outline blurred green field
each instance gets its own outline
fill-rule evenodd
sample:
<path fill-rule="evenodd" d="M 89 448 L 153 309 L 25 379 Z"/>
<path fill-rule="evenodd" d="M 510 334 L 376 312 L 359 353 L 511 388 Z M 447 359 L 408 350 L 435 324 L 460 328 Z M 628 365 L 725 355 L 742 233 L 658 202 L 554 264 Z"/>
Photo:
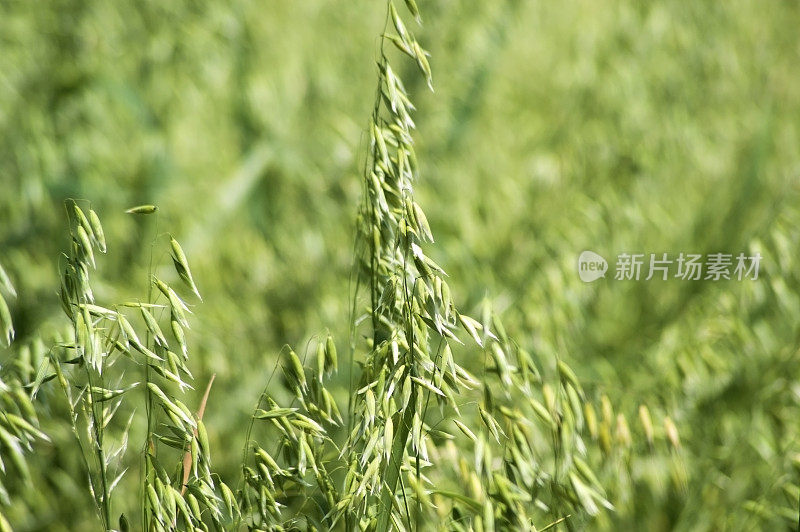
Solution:
<path fill-rule="evenodd" d="M 409 63 L 401 74 L 417 105 L 417 146 L 422 178 L 415 190 L 438 241 L 430 255 L 448 271 L 456 302 L 471 312 L 488 296 L 520 343 L 546 360 L 556 353 L 573 366 L 593 399 L 606 394 L 639 438 L 637 458 L 608 459 L 601 473 L 617 511 L 587 526 L 610 530 L 778 530 L 797 526 L 800 491 L 800 299 L 800 79 L 799 6 L 792 2 L 548 2 L 439 0 L 420 3 L 424 23 L 416 35 L 431 53 L 435 93 Z M 381 2 L 102 2 L 94 0 L 9 1 L 0 3 L 0 258 L 20 294 L 10 302 L 18 343 L 0 353 L 3 369 L 32 381 L 32 370 L 19 361 L 20 346 L 55 334 L 67 325 L 58 301 L 59 255 L 68 246 L 64 198 L 85 198 L 102 217 L 109 247 L 94 277 L 98 300 L 129 300 L 146 293 L 152 237 L 170 232 L 182 242 L 205 302 L 193 306 L 192 367 L 198 385 L 187 403 L 195 406 L 211 373 L 217 375 L 205 417 L 219 474 L 235 480 L 248 417 L 285 343 L 300 351 L 316 336 L 331 331 L 344 346 L 348 332 L 354 228 L 376 73 L 376 48 L 385 10 Z M 36 400 L 50 444 L 40 444 L 31 460 L 35 489 L 19 486 L 7 514 L 17 530 L 91 530 L 99 525 L 57 392 L 45 388 Z M 762 253 L 758 281 L 614 281 L 613 275 L 588 285 L 577 278 L 576 256 L 587 248 L 612 260 L 618 253 Z M 641 403 L 658 419 L 671 415 L 681 435 L 680 469 L 648 456 L 636 418 Z M 132 473 L 115 497 L 136 507 L 136 456 L 131 456 Z M 141 202 L 159 205 L 159 217 L 131 218 L 123 210 Z M 346 401 L 346 367 L 339 375 L 340 396 Z M 152 258 L 170 272 L 167 252 Z"/>

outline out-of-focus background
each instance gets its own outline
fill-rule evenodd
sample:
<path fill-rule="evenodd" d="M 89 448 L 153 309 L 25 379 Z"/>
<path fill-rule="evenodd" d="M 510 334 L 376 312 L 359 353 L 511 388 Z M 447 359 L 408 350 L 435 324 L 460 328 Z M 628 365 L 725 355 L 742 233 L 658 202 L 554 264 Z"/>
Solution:
<path fill-rule="evenodd" d="M 420 0 L 424 26 L 413 31 L 432 54 L 435 92 L 428 91 L 412 63 L 401 74 L 415 102 L 421 177 L 416 191 L 438 241 L 429 254 L 447 269 L 456 302 L 469 312 L 488 295 L 519 342 L 545 358 L 556 352 L 574 367 L 592 398 L 605 393 L 633 425 L 639 405 L 646 403 L 657 419 L 670 415 L 680 431 L 683 474 L 660 475 L 663 464 L 643 457 L 625 471 L 610 463 L 602 473 L 616 508 L 606 526 L 619 530 L 775 530 L 796 523 L 800 490 L 800 279 L 797 268 L 800 239 L 800 39 L 800 7 L 792 2 L 493 1 Z M 0 2 L 0 259 L 18 288 L 19 298 L 9 300 L 20 346 L 56 333 L 67 325 L 57 297 L 59 253 L 68 246 L 64 198 L 87 199 L 103 220 L 110 253 L 100 258 L 94 284 L 99 302 L 144 297 L 152 240 L 157 236 L 154 263 L 170 270 L 166 232 L 182 242 L 205 302 L 195 302 L 189 340 L 197 386 L 186 402 L 194 406 L 212 372 L 217 376 L 206 413 L 216 471 L 235 482 L 248 416 L 285 343 L 302 350 L 311 337 L 329 331 L 346 344 L 355 215 L 361 191 L 359 173 L 365 155 L 364 134 L 375 92 L 377 39 L 384 24 L 381 2 L 207 2 L 52 0 Z M 98 526 L 59 396 L 46 386 L 38 398 L 51 444 L 40 444 L 31 462 L 36 489 L 25 491 L 7 513 L 19 530 L 87 530 Z M 614 258 L 620 253 L 762 253 L 758 281 L 613 281 Z M 585 285 L 576 274 L 577 255 L 588 248 L 611 261 L 608 278 Z M 0 351 L 3 369 L 33 379 L 13 350 Z M 141 202 L 159 205 L 158 217 L 131 217 L 122 211 Z M 114 495 L 123 507 L 136 478 Z"/>

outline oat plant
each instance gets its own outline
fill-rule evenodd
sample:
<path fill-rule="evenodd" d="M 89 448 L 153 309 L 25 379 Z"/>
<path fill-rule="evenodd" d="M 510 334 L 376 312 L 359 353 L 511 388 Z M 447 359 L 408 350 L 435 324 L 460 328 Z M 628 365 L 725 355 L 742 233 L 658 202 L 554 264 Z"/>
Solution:
<path fill-rule="evenodd" d="M 144 412 L 147 427 L 141 461 L 141 530 L 194 530 L 221 529 L 223 520 L 231 521 L 236 512 L 232 491 L 211 475 L 208 436 L 199 413 L 192 412 L 181 399 L 184 391 L 192 386 L 192 375 L 187 365 L 189 358 L 186 337 L 190 308 L 181 296 L 167 283 L 152 273 L 152 260 L 147 297 L 141 300 L 112 303 L 96 301 L 89 276 L 96 265 L 97 254 L 106 252 L 105 238 L 99 218 L 93 210 L 84 211 L 75 201 L 67 201 L 70 236 L 69 251 L 62 256 L 62 281 L 60 295 L 63 309 L 72 324 L 71 338 L 55 347 L 41 366 L 33 386 L 34 395 L 44 381 L 55 377 L 65 398 L 76 443 L 84 462 L 89 490 L 94 500 L 104 529 L 129 530 L 133 517 L 114 513 L 112 499 L 114 489 L 127 471 L 121 465 L 129 444 L 129 428 L 138 412 Z M 168 236 L 173 263 L 177 274 L 189 290 L 199 297 L 187 260 L 179 243 Z M 156 207 L 144 205 L 126 211 L 132 215 L 154 214 Z M 119 430 L 112 430 L 112 419 L 123 414 L 127 420 Z"/>
<path fill-rule="evenodd" d="M 459 311 L 450 292 L 445 271 L 426 252 L 434 240 L 424 212 L 413 196 L 419 170 L 414 147 L 414 106 L 393 62 L 400 54 L 411 58 L 429 87 L 433 87 L 428 55 L 414 36 L 410 25 L 420 20 L 416 4 L 411 0 L 399 8 L 392 0 L 387 3 L 386 25 L 380 42 L 376 96 L 368 131 L 369 149 L 362 180 L 363 198 L 357 221 L 356 276 L 350 344 L 351 368 L 357 365 L 361 376 L 351 378 L 345 438 L 338 445 L 332 436 L 342 422 L 323 378 L 334 364 L 335 347 L 330 337 L 317 345 L 317 367 L 306 369 L 293 349 L 285 352 L 284 371 L 295 399 L 291 405 L 281 406 L 266 392 L 253 417 L 273 425 L 279 436 L 273 455 L 254 441 L 244 471 L 245 484 L 243 514 L 246 524 L 252 529 L 335 528 L 370 530 L 441 528 L 455 530 L 531 529 L 569 522 L 577 514 L 598 515 L 602 508 L 612 508 L 587 459 L 584 409 L 591 408 L 573 370 L 563 360 L 552 361 L 555 371 L 547 383 L 538 362 L 506 334 L 498 316 L 485 304 L 477 319 Z M 472 357 L 472 372 L 456 357 L 456 352 Z"/>
<path fill-rule="evenodd" d="M 21 481 L 25 486 L 30 487 L 30 469 L 27 462 L 27 454 L 33 451 L 33 444 L 37 441 L 47 441 L 48 437 L 39 429 L 38 417 L 29 393 L 16 375 L 0 366 L 0 532 L 12 531 L 11 525 L 3 512 L 3 507 L 10 504 L 10 495 L 4 483 L 6 477 L 11 476 Z M 0 264 L 0 326 L 3 332 L 3 341 L 9 347 L 14 338 L 14 329 L 8 305 L 3 297 L 16 297 L 16 292 L 7 273 Z"/>

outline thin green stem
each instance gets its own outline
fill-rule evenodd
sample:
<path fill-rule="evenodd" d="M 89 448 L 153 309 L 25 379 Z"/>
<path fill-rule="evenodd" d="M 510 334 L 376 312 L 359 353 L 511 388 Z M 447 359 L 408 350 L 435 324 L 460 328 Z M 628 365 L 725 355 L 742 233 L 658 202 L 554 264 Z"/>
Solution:
<path fill-rule="evenodd" d="M 151 465 L 148 456 L 152 442 L 152 437 L 154 432 L 153 397 L 149 385 L 151 381 L 151 372 L 149 363 L 145 360 L 145 387 L 144 385 L 146 419 L 147 425 L 142 457 L 144 463 L 141 469 L 142 473 L 142 477 L 140 483 L 140 499 L 142 502 L 142 530 L 147 530 L 148 512 L 149 503 L 146 494 L 146 486 L 149 481 L 151 473 Z M 151 241 L 149 253 L 147 284 L 147 303 L 152 305 L 153 301 L 153 261 L 154 249 L 158 236 Z M 145 345 L 151 349 L 151 335 L 148 328 L 145 340 Z M 159 217 L 156 211 L 155 225 L 155 234 L 158 235 L 158 224 Z"/>

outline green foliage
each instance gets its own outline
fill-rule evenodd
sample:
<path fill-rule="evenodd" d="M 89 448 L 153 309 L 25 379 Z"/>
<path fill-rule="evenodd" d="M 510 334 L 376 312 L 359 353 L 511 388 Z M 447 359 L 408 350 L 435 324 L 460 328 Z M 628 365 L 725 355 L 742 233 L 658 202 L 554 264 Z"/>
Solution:
<path fill-rule="evenodd" d="M 0 102 L 0 263 L 0 530 L 79 530 L 100 528 L 424 528 L 435 522 L 448 529 L 524 528 L 629 530 L 782 529 L 797 523 L 800 488 L 796 370 L 800 316 L 797 117 L 800 87 L 792 77 L 799 10 L 793 4 L 633 2 L 539 4 L 511 0 L 474 5 L 461 1 L 377 4 L 214 2 L 113 4 L 68 1 L 6 4 L 0 8 Z M 586 248 L 610 258 L 620 252 L 761 252 L 763 271 L 756 282 L 580 282 L 574 258 Z M 70 197 L 90 198 L 93 206 L 67 201 L 70 240 L 65 248 L 63 202 Z"/>

